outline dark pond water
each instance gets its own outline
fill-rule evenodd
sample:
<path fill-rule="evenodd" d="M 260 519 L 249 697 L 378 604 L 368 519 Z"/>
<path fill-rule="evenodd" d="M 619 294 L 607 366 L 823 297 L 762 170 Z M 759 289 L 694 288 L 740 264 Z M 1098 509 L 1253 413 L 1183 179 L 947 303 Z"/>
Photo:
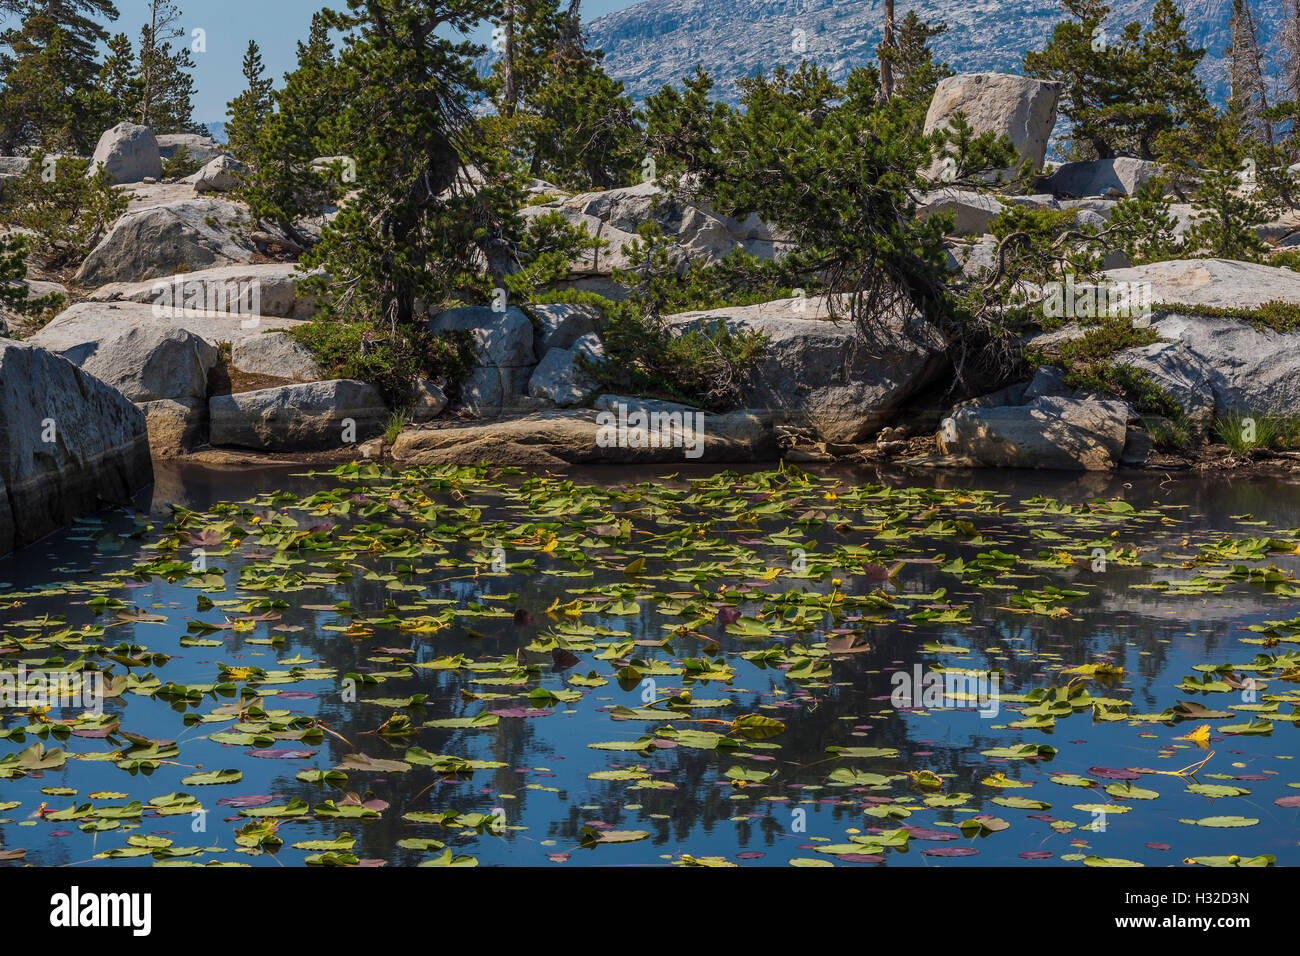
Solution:
<path fill-rule="evenodd" d="M 1221 863 L 1219 856 L 1300 864 L 1300 685 L 1299 484 L 994 473 L 928 476 L 829 471 L 803 479 L 756 471 L 728 476 L 605 469 L 545 477 L 433 470 L 408 477 L 161 470 L 152 503 L 143 512 L 103 515 L 0 562 L 0 673 L 103 668 L 111 695 L 96 718 L 76 707 L 0 709 L 0 858 L 10 865 L 301 864 L 311 859 L 407 864 L 475 860 L 481 865 L 661 865 L 689 858 L 743 865 L 933 866 Z M 903 676 L 923 681 L 908 707 Z M 998 684 L 953 682 L 960 671 Z M 948 679 L 943 698 L 924 694 Z"/>

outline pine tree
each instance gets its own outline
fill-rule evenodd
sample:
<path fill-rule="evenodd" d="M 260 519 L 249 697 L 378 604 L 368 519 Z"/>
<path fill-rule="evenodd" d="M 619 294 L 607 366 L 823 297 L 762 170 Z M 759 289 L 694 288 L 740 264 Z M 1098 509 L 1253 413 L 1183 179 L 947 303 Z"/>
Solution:
<path fill-rule="evenodd" d="M 329 277 L 318 282 L 319 298 L 332 314 L 381 326 L 391 336 L 412 335 L 424 327 L 419 310 L 446 300 L 485 257 L 491 267 L 503 238 L 498 227 L 495 176 L 477 142 L 468 97 L 483 88 L 472 60 L 483 48 L 445 38 L 445 33 L 466 32 L 481 16 L 481 0 L 348 0 L 346 12 L 327 11 L 323 24 L 344 31 L 348 39 L 335 70 L 341 97 L 333 122 L 342 152 L 357 164 L 356 188 L 304 262 L 322 268 Z M 476 161 L 487 181 L 472 190 L 462 189 L 464 165 Z"/>
<path fill-rule="evenodd" d="M 1281 43 L 1284 53 L 1284 58 L 1280 88 L 1281 95 L 1292 103 L 1300 102 L 1300 0 L 1285 0 L 1286 8 Z"/>
<path fill-rule="evenodd" d="M 251 168 L 240 194 L 256 218 L 267 221 L 284 230 L 296 244 L 306 247 L 310 240 L 298 229 L 299 220 L 318 215 L 348 184 L 311 167 L 314 158 L 339 155 L 340 147 L 333 131 L 335 120 L 344 107 L 337 60 L 323 16 L 318 12 L 312 18 L 307 41 L 297 43 L 297 67 L 285 76 L 284 89 L 272 95 L 273 108 L 258 127 L 245 160 Z M 352 179 L 352 169 L 343 170 L 347 179 Z"/>
<path fill-rule="evenodd" d="M 500 114 L 507 119 L 513 117 L 518 103 L 519 92 L 515 61 L 515 37 L 517 10 L 516 0 L 504 0 L 504 15 L 501 26 L 503 31 L 501 54 L 499 65 L 499 72 L 501 79 Z"/>
<path fill-rule="evenodd" d="M 1005 320 L 996 309 L 985 307 L 978 315 L 967 311 L 950 292 L 943 237 L 952 220 L 940 216 L 918 221 L 916 199 L 927 187 L 923 171 L 933 163 L 936 143 L 916 125 L 914 111 L 897 96 L 880 102 L 879 74 L 873 69 L 856 68 L 842 86 L 831 81 L 824 69 L 806 60 L 795 70 L 778 69 L 739 81 L 742 109 L 724 114 L 711 149 L 712 167 L 703 173 L 699 191 L 714 210 L 740 220 L 752 213 L 789 238 L 796 249 L 781 262 L 803 287 L 825 287 L 843 297 L 830 300 L 854 319 L 866 348 L 915 332 L 915 325 L 897 320 L 924 314 L 948 338 L 959 377 L 981 362 L 975 356 L 994 338 L 1007 350 L 1015 337 L 1000 325 Z M 958 168 L 973 175 L 1013 165 L 1015 153 L 1010 141 L 989 135 L 966 144 L 980 157 L 961 158 Z"/>
<path fill-rule="evenodd" d="M 1199 215 L 1187 235 L 1186 248 L 1194 254 L 1234 260 L 1258 261 L 1269 247 L 1255 232 L 1255 227 L 1269 221 L 1273 214 L 1266 199 L 1251 190 L 1243 189 L 1243 167 L 1252 156 L 1231 123 L 1224 123 L 1204 157 L 1194 203 Z"/>
<path fill-rule="evenodd" d="M 33 154 L 26 170 L 6 187 L 0 210 L 0 220 L 18 226 L 27 233 L 32 257 L 48 270 L 74 266 L 83 260 L 126 209 L 128 202 L 126 195 L 114 188 L 112 176 L 102 170 L 88 176 L 90 160 L 69 156 L 53 157 L 38 149 Z"/>
<path fill-rule="evenodd" d="M 102 19 L 112 22 L 118 20 L 119 12 L 112 0 L 9 0 L 8 4 L 0 4 L 0 12 L 21 16 L 24 22 L 39 19 L 51 26 L 56 26 L 66 34 L 65 43 L 66 57 L 86 75 L 93 76 L 98 57 L 98 45 L 108 39 L 108 32 L 98 21 Z M 12 47 L 16 35 L 12 30 L 0 35 L 0 44 Z M 0 57 L 0 70 L 6 61 Z M 14 55 L 20 55 L 18 50 L 13 50 Z"/>
<path fill-rule="evenodd" d="M 1263 60 L 1253 16 L 1247 0 L 1234 0 L 1229 30 L 1231 39 L 1225 54 L 1228 59 L 1229 98 L 1228 113 L 1231 120 L 1243 133 L 1271 148 L 1274 141 L 1274 132 L 1269 116 L 1268 85 L 1264 75 Z"/>
<path fill-rule="evenodd" d="M 1203 143 L 1212 124 L 1208 100 L 1196 72 L 1205 52 L 1190 45 L 1181 14 L 1173 0 L 1157 0 L 1150 25 L 1144 33 L 1141 23 L 1132 22 L 1113 32 L 1106 24 L 1111 10 L 1100 0 L 1059 0 L 1068 19 L 1056 25 L 1044 50 L 1024 55 L 1026 75 L 1064 83 L 1061 112 L 1073 124 L 1069 154 L 1072 159 L 1109 158 L 1118 155 L 1131 155 L 1150 160 L 1167 158 L 1164 153 L 1179 146 L 1177 136 L 1183 137 L 1182 148 L 1186 151 L 1189 136 Z"/>
<path fill-rule="evenodd" d="M 1277 101 L 1269 110 L 1267 117 L 1274 125 L 1279 149 L 1278 164 L 1288 167 L 1300 154 L 1300 0 L 1285 0 L 1285 18 L 1279 41 L 1282 49 L 1282 57 L 1277 85 Z"/>
<path fill-rule="evenodd" d="M 196 130 L 192 116 L 192 103 L 195 90 L 192 74 L 195 66 L 188 44 L 173 50 L 173 41 L 186 34 L 180 23 L 182 12 L 172 0 L 149 0 L 148 18 L 141 31 L 138 64 L 139 95 L 137 121 L 151 128 L 155 133 L 188 132 Z"/>
<path fill-rule="evenodd" d="M 930 41 L 948 30 L 947 24 L 930 25 L 910 9 L 897 29 L 895 42 L 888 46 L 883 44 L 877 50 L 882 77 L 888 68 L 892 78 L 890 82 L 894 95 L 914 106 L 919 116 L 919 120 L 923 120 L 939 81 L 954 74 L 946 63 L 935 62 Z"/>
<path fill-rule="evenodd" d="M 109 0 L 45 0 L 38 4 L 10 5 L 9 12 L 22 13 L 22 22 L 0 33 L 0 108 L 0 152 L 11 153 L 40 145 L 56 150 L 85 154 L 92 151 L 99 136 L 103 102 L 94 89 L 98 72 L 97 45 L 107 39 L 107 31 L 95 18 L 117 19 L 117 9 Z"/>
<path fill-rule="evenodd" d="M 1192 46 L 1185 27 L 1185 19 L 1174 0 L 1158 0 L 1153 9 L 1151 27 L 1144 36 L 1138 71 L 1142 80 L 1138 85 L 1143 97 L 1134 125 L 1135 152 L 1142 158 L 1175 158 L 1178 152 L 1193 152 L 1203 149 L 1212 137 L 1218 120 L 1197 72 L 1206 50 Z"/>
<path fill-rule="evenodd" d="M 1117 102 L 1133 102 L 1133 88 L 1120 68 L 1132 42 L 1118 48 L 1117 41 L 1132 41 L 1129 36 L 1110 38 L 1104 25 L 1111 9 L 1101 0 L 1060 0 L 1061 9 L 1069 18 L 1055 25 L 1047 44 L 1041 52 L 1030 51 L 1023 57 L 1026 76 L 1063 83 L 1060 110 L 1072 124 L 1070 157 L 1075 159 L 1108 158 L 1117 154 L 1117 133 L 1107 123 L 1106 112 Z"/>
<path fill-rule="evenodd" d="M 100 69 L 98 84 L 98 90 L 104 100 L 105 115 L 102 125 L 108 129 L 125 120 L 134 120 L 138 106 L 139 92 L 138 78 L 135 69 L 135 57 L 131 40 L 126 33 L 117 33 L 108 42 L 108 53 Z"/>
<path fill-rule="evenodd" d="M 511 145 L 532 176 L 575 188 L 605 189 L 626 184 L 641 163 L 639 118 L 621 83 L 611 80 L 602 68 L 603 52 L 586 50 L 579 26 L 580 6 L 574 1 L 561 13 L 559 0 L 510 0 L 505 9 L 503 52 L 494 67 L 490 88 L 498 117 L 486 124 L 491 138 Z"/>
<path fill-rule="evenodd" d="M 647 98 L 644 104 L 646 117 L 645 138 L 654 164 L 653 173 L 668 182 L 684 175 L 714 179 L 718 176 L 715 148 L 731 111 L 729 106 L 709 99 L 714 83 L 710 76 L 697 64 L 695 75 L 683 79 L 681 92 L 669 84 Z"/>
<path fill-rule="evenodd" d="M 877 54 L 880 65 L 880 76 L 881 84 L 880 97 L 882 101 L 894 96 L 894 62 L 897 52 L 895 33 L 896 13 L 894 0 L 884 0 L 884 19 L 881 43 L 877 49 Z"/>
<path fill-rule="evenodd" d="M 243 60 L 242 71 L 246 81 L 246 89 L 228 104 L 226 130 L 228 139 L 227 148 L 232 154 L 243 160 L 252 160 L 258 133 L 273 110 L 274 100 L 273 95 L 274 83 L 266 74 L 259 47 L 255 40 L 250 41 Z"/>
<path fill-rule="evenodd" d="M 45 311 L 62 308 L 65 298 L 61 293 L 52 293 L 36 298 L 29 298 L 28 288 L 26 284 L 28 269 L 26 260 L 31 250 L 30 239 L 21 235 L 0 236 L 0 331 L 4 328 L 4 312 L 24 316 L 36 316 Z"/>

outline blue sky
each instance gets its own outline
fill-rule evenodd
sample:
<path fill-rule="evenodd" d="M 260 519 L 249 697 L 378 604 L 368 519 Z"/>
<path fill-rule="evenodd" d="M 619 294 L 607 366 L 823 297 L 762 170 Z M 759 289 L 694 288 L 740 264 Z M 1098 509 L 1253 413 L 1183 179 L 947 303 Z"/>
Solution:
<path fill-rule="evenodd" d="M 241 61 L 249 40 L 256 38 L 268 69 L 278 82 L 294 64 L 297 41 L 304 37 L 313 12 L 331 4 L 324 0 L 178 0 L 187 32 L 198 27 L 206 32 L 206 53 L 195 53 L 198 94 L 194 111 L 195 119 L 201 122 L 224 121 L 226 103 L 242 90 Z M 135 41 L 144 20 L 148 0 L 114 0 L 122 16 L 110 28 L 112 32 L 127 32 Z M 631 5 L 635 0 L 586 0 L 583 4 L 584 19 L 590 19 Z M 476 39 L 485 43 L 491 29 Z M 343 8 L 343 0 L 336 0 L 335 7 Z"/>

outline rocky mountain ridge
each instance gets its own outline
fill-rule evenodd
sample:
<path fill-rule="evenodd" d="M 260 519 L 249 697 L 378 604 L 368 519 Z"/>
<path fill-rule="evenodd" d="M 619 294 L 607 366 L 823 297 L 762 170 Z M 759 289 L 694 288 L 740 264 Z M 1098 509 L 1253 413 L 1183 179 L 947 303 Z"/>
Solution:
<path fill-rule="evenodd" d="M 699 62 L 718 82 L 714 93 L 721 99 L 735 102 L 735 78 L 814 58 L 839 81 L 854 67 L 871 59 L 880 40 L 884 4 L 879 0 L 645 0 L 635 5 L 592 21 L 586 30 L 591 45 L 606 52 L 605 67 L 638 100 L 690 73 Z M 950 29 L 933 43 L 939 56 L 958 72 L 1019 72 L 1022 55 L 1028 49 L 1040 49 L 1061 15 L 1056 0 L 897 0 L 897 16 L 901 19 L 910 9 L 929 22 L 946 22 Z M 1227 45 L 1232 0 L 1178 0 L 1193 40 L 1208 51 L 1201 73 L 1220 99 L 1225 91 L 1223 51 Z M 1254 3 L 1257 24 L 1270 58 L 1276 58 L 1283 4 Z M 1113 29 L 1134 20 L 1147 23 L 1156 0 L 1112 0 Z"/>

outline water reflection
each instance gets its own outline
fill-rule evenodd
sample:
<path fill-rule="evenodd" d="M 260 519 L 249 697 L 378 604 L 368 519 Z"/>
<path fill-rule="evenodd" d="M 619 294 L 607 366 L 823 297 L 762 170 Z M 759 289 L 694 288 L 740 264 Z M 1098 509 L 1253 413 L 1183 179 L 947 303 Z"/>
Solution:
<path fill-rule="evenodd" d="M 180 789 L 195 792 L 213 811 L 201 832 L 190 832 L 189 818 L 145 818 L 143 833 L 172 832 L 177 844 L 225 848 L 212 858 L 275 866 L 269 856 L 235 857 L 231 832 L 245 821 L 216 801 L 223 796 L 263 795 L 320 802 L 343 794 L 295 779 L 301 768 L 331 768 L 355 749 L 380 759 L 401 759 L 408 746 L 506 765 L 452 778 L 417 765 L 406 773 L 354 774 L 347 788 L 389 803 L 380 820 L 286 821 L 280 861 L 302 862 L 290 843 L 353 833 L 358 857 L 414 865 L 430 854 L 398 847 L 402 839 L 431 836 L 488 864 L 552 865 L 546 855 L 569 853 L 574 863 L 657 864 L 685 853 L 764 865 L 815 856 L 818 844 L 845 842 L 845 832 L 898 825 L 863 814 L 883 797 L 910 792 L 906 783 L 874 790 L 827 785 L 831 769 L 848 766 L 880 773 L 927 770 L 946 777 L 942 791 L 974 794 L 964 807 L 929 809 L 921 804 L 929 791 L 915 790 L 907 823 L 931 831 L 979 812 L 1006 818 L 1011 828 L 973 842 L 980 855 L 941 861 L 953 865 L 1021 864 L 1024 852 L 1087 853 L 1166 865 L 1194 855 L 1272 853 L 1281 864 L 1297 864 L 1298 811 L 1273 803 L 1300 779 L 1294 724 L 1278 721 L 1272 736 L 1220 740 L 1214 770 L 1253 790 L 1251 796 L 1215 801 L 1187 792 L 1176 777 L 1143 778 L 1162 797 L 1108 817 L 1106 832 L 1052 830 L 1051 819 L 1086 825 L 1103 794 L 1052 784 L 1049 776 L 1101 767 L 1168 767 L 1194 762 L 1195 752 L 1167 750 L 1188 729 L 1092 722 L 1086 711 L 1061 720 L 1051 732 L 1006 729 L 1020 715 L 1008 708 L 992 722 L 969 710 L 898 712 L 889 703 L 893 670 L 936 660 L 922 645 L 955 642 L 971 650 L 959 664 L 1001 667 L 1004 693 L 1019 694 L 1060 681 L 1047 667 L 1107 661 L 1125 670 L 1124 680 L 1092 691 L 1132 701 L 1133 713 L 1155 713 L 1194 696 L 1175 687 L 1197 664 L 1249 661 L 1259 649 L 1238 643 L 1247 624 L 1296 616 L 1295 601 L 1244 588 L 1196 597 L 1171 597 L 1130 587 L 1153 576 L 1140 568 L 1068 569 L 1050 579 L 1060 587 L 1086 583 L 1089 592 L 1060 619 L 1011 614 L 1002 591 L 963 585 L 934 565 L 912 565 L 898 587 L 921 594 L 948 587 L 949 598 L 972 607 L 969 625 L 868 625 L 869 652 L 838 657 L 829 682 L 801 687 L 738 656 L 759 646 L 715 635 L 674 639 L 671 648 L 637 647 L 647 660 L 722 654 L 737 673 L 733 682 L 690 686 L 693 695 L 731 700 L 722 714 L 768 713 L 787 723 L 776 750 L 740 749 L 751 756 L 675 747 L 640 753 L 588 749 L 594 741 L 635 740 L 658 724 L 609 719 L 608 708 L 644 706 L 642 690 L 609 683 L 543 717 L 504 717 L 491 729 L 422 728 L 404 739 L 374 733 L 393 711 L 368 700 L 426 694 L 425 706 L 410 711 L 414 724 L 521 704 L 519 699 L 474 701 L 464 691 L 516 693 L 518 688 L 478 687 L 457 671 L 423 670 L 363 688 L 360 703 L 347 702 L 333 680 L 297 683 L 275 706 L 319 718 L 330 731 L 309 760 L 253 759 L 205 738 L 212 725 L 185 726 L 183 712 L 207 713 L 213 700 L 189 707 L 137 696 L 108 705 L 136 734 L 182 741 L 182 766 L 163 765 L 149 777 L 129 777 L 110 763 L 69 762 L 65 769 L 0 782 L 0 802 L 21 801 L 0 823 L 1 845 L 27 848 L 27 861 L 49 866 L 89 860 L 101 849 L 124 845 L 125 833 L 86 834 L 69 824 L 18 825 L 43 802 L 57 809 L 101 789 L 143 800 Z M 477 659 L 514 655 L 541 668 L 540 686 L 560 691 L 570 674 L 611 670 L 586 656 L 570 671 L 556 671 L 549 654 L 520 651 L 549 626 L 541 611 L 593 581 L 529 573 L 491 581 L 491 591 L 518 593 L 505 609 L 524 608 L 536 623 L 518 625 L 509 617 L 480 619 L 428 636 L 380 628 L 358 638 L 324 628 L 346 626 L 346 617 L 301 608 L 349 601 L 354 612 L 372 616 L 415 597 L 467 602 L 481 597 L 486 584 L 423 562 L 422 594 L 397 594 L 357 573 L 350 582 L 296 592 L 279 623 L 292 628 L 279 648 L 247 642 L 268 633 L 220 633 L 221 647 L 185 647 L 179 642 L 195 612 L 195 591 L 155 579 L 130 593 L 130 601 L 169 615 L 167 624 L 126 624 L 111 635 L 172 655 L 164 680 L 211 683 L 217 662 L 274 669 L 277 659 L 311 658 L 340 673 L 385 671 L 458 653 Z M 1188 521 L 1149 543 L 1158 553 L 1176 553 L 1189 531 L 1218 527 L 1245 535 L 1241 515 L 1284 529 L 1300 526 L 1300 484 L 1147 476 L 980 473 L 923 475 L 829 468 L 820 473 L 846 482 L 997 490 L 1015 502 L 1042 494 L 1068 503 L 1119 496 L 1138 507 L 1180 505 Z M 160 464 L 152 497 L 137 504 L 162 523 L 173 505 L 198 510 L 280 489 L 305 494 L 329 480 L 296 477 L 292 468 L 220 470 Z M 138 540 L 104 554 L 83 525 L 0 561 L 0 579 L 10 591 L 27 591 L 131 566 L 140 556 Z M 402 820 L 405 813 L 447 810 L 487 813 L 499 806 L 512 828 L 503 835 L 463 833 Z M 1033 797 L 1053 804 L 1039 818 L 989 802 L 1000 793 L 980 782 L 994 772 L 1034 784 Z M 16 614 L 62 613 L 78 627 L 95 618 L 79 601 L 53 594 L 0 614 L 0 635 Z M 672 624 L 647 600 L 636 615 L 601 620 L 641 641 L 660 640 Z M 979 751 L 1021 742 L 1048 742 L 1061 751 L 1051 762 L 1004 761 Z M 187 788 L 180 781 L 195 768 L 239 767 L 245 776 L 237 787 Z M 645 841 L 582 849 L 583 830 L 588 827 L 649 831 Z M 644 469 L 573 470 L 572 480 L 609 486 L 646 480 Z M 640 789 L 589 774 L 639 766 L 674 789 Z M 897 761 L 847 762 L 826 755 L 829 746 L 893 748 Z M 1240 812 L 1262 823 L 1242 830 L 1211 830 L 1177 821 Z M 888 855 L 886 865 L 934 865 L 921 851 L 948 842 L 920 838 Z M 723 773 L 737 762 L 777 774 L 767 786 L 734 788 Z M 1024 536 L 1014 522 L 992 520 L 986 536 L 1009 548 Z M 809 533 L 809 551 L 845 540 L 819 528 Z M 883 582 L 850 577 L 845 593 L 868 593 Z M 980 549 L 947 540 L 933 545 L 951 557 Z M 106 516 L 103 528 L 126 534 L 130 517 Z M 685 685 L 667 676 L 656 684 L 661 697 Z M 76 798 L 42 794 L 52 786 L 77 788 Z M 76 739 L 65 745 L 76 753 L 97 749 Z M 1295 556 L 1273 557 L 1284 569 L 1295 569 Z M 708 471 L 700 467 L 679 471 L 678 481 Z M 784 549 L 771 549 L 768 561 L 785 560 Z M 118 863 L 147 866 L 148 857 Z"/>

